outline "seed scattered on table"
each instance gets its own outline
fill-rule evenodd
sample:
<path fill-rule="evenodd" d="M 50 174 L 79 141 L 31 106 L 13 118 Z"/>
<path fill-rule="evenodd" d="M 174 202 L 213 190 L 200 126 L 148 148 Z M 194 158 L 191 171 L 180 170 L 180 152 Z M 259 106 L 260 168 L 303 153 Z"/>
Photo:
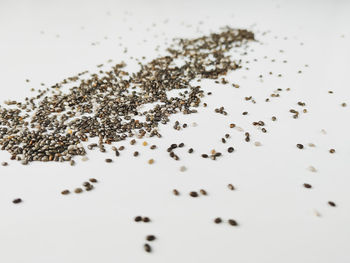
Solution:
<path fill-rule="evenodd" d="M 60 193 L 63 195 L 67 195 L 71 192 L 68 190 L 64 190 Z"/>
<path fill-rule="evenodd" d="M 146 223 L 150 222 L 150 218 L 149 217 L 145 217 L 141 220 Z"/>
<path fill-rule="evenodd" d="M 306 183 L 303 184 L 304 187 L 309 189 L 313 187 L 309 184 L 307 183 Z"/>
<path fill-rule="evenodd" d="M 22 199 L 21 198 L 17 198 L 12 201 L 14 204 L 18 204 L 22 202 Z"/>
<path fill-rule="evenodd" d="M 173 194 L 177 196 L 180 194 L 178 190 L 177 189 L 173 189 Z"/>
<path fill-rule="evenodd" d="M 228 222 L 231 226 L 236 226 L 239 224 L 233 219 L 229 219 Z"/>
<path fill-rule="evenodd" d="M 150 245 L 146 243 L 145 245 L 144 243 L 144 249 L 147 253 L 151 253 L 152 251 L 152 249 Z"/>
<path fill-rule="evenodd" d="M 92 183 L 97 183 L 98 182 L 97 179 L 93 178 L 91 178 L 88 180 Z"/>
<path fill-rule="evenodd" d="M 157 238 L 153 235 L 147 235 L 146 238 L 146 240 L 151 242 L 155 240 Z"/>
<path fill-rule="evenodd" d="M 113 160 L 108 158 L 104 160 L 106 161 L 104 162 L 108 163 L 112 163 L 113 161 Z"/>
<path fill-rule="evenodd" d="M 230 147 L 226 150 L 230 153 L 232 153 L 234 150 L 234 148 L 232 147 Z"/>
<path fill-rule="evenodd" d="M 228 186 L 228 189 L 233 190 L 235 190 L 235 188 L 232 184 L 228 184 L 227 188 Z"/>
<path fill-rule="evenodd" d="M 331 153 L 335 153 L 335 149 L 330 149 L 329 152 Z"/>
<path fill-rule="evenodd" d="M 180 169 L 181 172 L 185 172 L 187 170 L 185 166 L 181 166 Z"/>
<path fill-rule="evenodd" d="M 333 207 L 336 207 L 336 204 L 332 201 L 328 201 L 328 204 Z"/>
<path fill-rule="evenodd" d="M 297 144 L 297 146 L 296 144 L 297 148 L 302 149 L 305 147 L 301 144 Z"/>
<path fill-rule="evenodd" d="M 144 219 L 140 216 L 136 216 L 134 219 L 135 222 L 139 222 L 143 220 Z"/>
<path fill-rule="evenodd" d="M 78 194 L 78 193 L 82 193 L 84 191 L 80 188 L 77 188 L 73 191 Z"/>
<path fill-rule="evenodd" d="M 207 194 L 206 190 L 202 189 L 200 189 L 200 193 L 203 195 L 207 195 Z"/>
<path fill-rule="evenodd" d="M 190 196 L 193 197 L 198 197 L 198 193 L 194 191 L 192 191 L 191 193 L 190 191 Z"/>
<path fill-rule="evenodd" d="M 149 159 L 148 162 L 148 164 L 153 164 L 154 163 L 154 159 Z"/>
<path fill-rule="evenodd" d="M 223 220 L 219 217 L 218 217 L 214 219 L 214 221 L 216 224 L 220 224 L 222 221 Z"/>

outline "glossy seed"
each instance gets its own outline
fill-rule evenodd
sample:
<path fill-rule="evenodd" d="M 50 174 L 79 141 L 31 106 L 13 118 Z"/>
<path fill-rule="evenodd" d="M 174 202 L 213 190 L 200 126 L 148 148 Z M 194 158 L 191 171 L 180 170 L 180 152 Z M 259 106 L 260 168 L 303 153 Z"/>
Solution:
<path fill-rule="evenodd" d="M 153 235 L 148 235 L 147 237 L 146 235 L 146 240 L 151 242 L 152 241 L 153 241 L 157 238 Z"/>
<path fill-rule="evenodd" d="M 150 245 L 148 244 L 144 244 L 144 249 L 147 253 L 151 253 L 152 251 L 152 249 Z"/>
<path fill-rule="evenodd" d="M 188 153 L 193 153 L 194 150 L 191 148 L 188 150 Z"/>
<path fill-rule="evenodd" d="M 328 204 L 333 207 L 336 207 L 336 204 L 332 201 L 328 201 Z"/>
<path fill-rule="evenodd" d="M 222 221 L 223 220 L 219 217 L 218 217 L 214 219 L 214 221 L 216 224 L 220 224 Z"/>
<path fill-rule="evenodd" d="M 193 191 L 192 192 L 191 191 L 189 195 L 192 197 L 198 197 L 198 193 Z"/>
<path fill-rule="evenodd" d="M 90 178 L 89 181 L 93 183 L 97 183 L 98 182 L 97 179 L 93 178 Z"/>
<path fill-rule="evenodd" d="M 236 226 L 239 224 L 233 219 L 229 219 L 228 222 L 231 226 Z"/>
<path fill-rule="evenodd" d="M 145 217 L 141 220 L 146 223 L 150 222 L 150 219 L 147 217 Z"/>
<path fill-rule="evenodd" d="M 309 189 L 313 187 L 309 184 L 307 183 L 306 183 L 303 184 L 304 187 Z"/>
<path fill-rule="evenodd" d="M 135 222 L 138 222 L 142 221 L 142 217 L 140 216 L 136 216 L 134 219 Z"/>
<path fill-rule="evenodd" d="M 234 150 L 234 148 L 232 147 L 230 147 L 226 150 L 230 153 L 232 153 Z"/>
<path fill-rule="evenodd" d="M 296 144 L 297 148 L 302 149 L 305 147 L 301 144 L 297 144 L 297 146 Z"/>

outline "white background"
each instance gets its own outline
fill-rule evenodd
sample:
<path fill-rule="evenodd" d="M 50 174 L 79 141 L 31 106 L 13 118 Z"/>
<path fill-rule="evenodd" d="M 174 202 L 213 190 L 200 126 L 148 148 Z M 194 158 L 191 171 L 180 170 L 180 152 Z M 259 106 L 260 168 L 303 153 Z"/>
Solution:
<path fill-rule="evenodd" d="M 350 1 L 115 1 L 20 1 L 0 0 L 0 100 L 19 99 L 32 95 L 30 88 L 41 89 L 40 82 L 48 86 L 85 70 L 97 72 L 97 65 L 111 59 L 116 63 L 146 56 L 146 61 L 156 57 L 155 46 L 160 45 L 162 50 L 169 45 L 173 37 L 194 37 L 216 31 L 223 26 L 248 28 L 255 31 L 258 42 L 250 44 L 252 51 L 242 61 L 250 60 L 249 70 L 242 69 L 227 76 L 230 81 L 241 85 L 240 90 L 206 81 L 201 84 L 206 91 L 212 91 L 213 95 L 205 98 L 209 108 L 200 107 L 199 114 L 188 116 L 172 116 L 172 123 L 176 120 L 190 124 L 195 120 L 199 125 L 179 132 L 169 126 L 161 127 L 162 139 L 146 139 L 151 144 L 158 144 L 158 149 L 153 151 L 138 142 L 134 147 L 124 142 L 127 149 L 110 165 L 103 160 L 114 155 L 109 147 L 106 155 L 97 151 L 88 153 L 89 161 L 83 163 L 79 157 L 75 168 L 66 163 L 33 163 L 26 167 L 10 160 L 8 152 L 0 152 L 0 161 L 9 161 L 9 167 L 0 167 L 0 262 L 6 263 L 153 262 L 222 262 L 253 263 L 292 262 L 343 263 L 350 262 L 350 244 L 349 107 L 340 107 L 342 102 L 350 103 L 349 74 L 350 62 Z M 74 189 L 91 176 L 100 180 L 94 191 L 78 195 L 61 196 L 60 191 L 67 188 Z M 177 151 L 181 159 L 178 163 L 167 156 L 166 149 L 170 144 L 184 142 L 187 147 Z M 201 159 L 199 155 L 214 148 L 225 155 L 217 162 Z M 142 250 L 146 234 L 155 234 L 158 239 L 151 244 L 155 253 L 147 254 Z M 303 109 L 295 104 L 299 101 L 306 102 L 308 111 L 295 121 L 288 109 Z M 231 121 L 251 133 L 252 143 L 246 143 L 242 132 L 227 128 Z M 234 228 L 225 223 L 217 226 L 212 220 L 219 216 L 224 219 L 235 218 L 241 226 Z M 210 195 L 195 199 L 188 196 L 188 192 L 205 188 Z M 135 215 L 149 216 L 153 223 L 145 224 L 132 222 Z M 268 133 L 264 134 L 250 124 L 264 119 Z M 283 88 L 280 98 L 271 98 L 270 104 L 263 101 L 277 88 Z M 228 116 L 214 114 L 214 107 L 226 106 Z M 306 144 L 315 142 L 316 148 L 296 149 L 295 144 L 300 143 Z M 226 132 L 232 135 L 224 146 L 220 140 Z M 230 145 L 237 150 L 231 156 L 225 152 Z M 177 198 L 170 193 L 176 187 L 182 194 Z M 22 197 L 23 203 L 14 206 L 12 199 Z M 304 182 L 314 185 L 310 191 L 301 187 Z M 237 191 L 228 191 L 227 183 L 235 184 Z M 247 96 L 254 96 L 256 104 L 243 100 Z M 329 200 L 336 202 L 336 209 L 326 205 Z M 189 146 L 196 150 L 193 155 L 186 154 Z M 155 158 L 155 164 L 151 166 L 146 163 L 149 158 Z M 307 168 L 312 164 L 318 172 L 313 174 Z M 131 157 L 134 150 L 141 152 L 138 158 Z M 183 173 L 178 170 L 183 164 L 189 169 Z M 264 146 L 255 147 L 253 141 L 260 141 Z M 274 114 L 279 119 L 275 122 L 269 121 Z M 337 150 L 332 156 L 328 151 L 331 147 Z M 241 116 L 243 111 L 249 111 L 248 116 Z M 263 82 L 259 81 L 259 74 L 263 74 Z M 137 70 L 131 65 L 128 70 Z"/>

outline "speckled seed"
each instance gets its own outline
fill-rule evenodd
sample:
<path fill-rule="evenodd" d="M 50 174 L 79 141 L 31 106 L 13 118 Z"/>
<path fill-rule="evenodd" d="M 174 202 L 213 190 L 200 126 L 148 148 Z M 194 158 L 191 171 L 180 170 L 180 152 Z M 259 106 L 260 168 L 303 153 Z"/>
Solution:
<path fill-rule="evenodd" d="M 60 193 L 63 195 L 67 195 L 71 192 L 70 191 L 66 189 L 67 190 L 64 190 Z"/>
<path fill-rule="evenodd" d="M 82 193 L 83 191 L 81 188 L 77 188 L 73 191 L 76 193 Z"/>
<path fill-rule="evenodd" d="M 105 162 L 108 163 L 112 163 L 113 161 L 114 160 L 107 158 L 109 159 L 105 159 Z"/>
<path fill-rule="evenodd" d="M 179 191 L 177 189 L 173 189 L 173 191 L 172 191 L 174 195 L 178 196 L 179 195 Z"/>
<path fill-rule="evenodd" d="M 305 147 L 301 144 L 297 144 L 297 146 L 296 144 L 297 148 L 302 149 Z"/>
<path fill-rule="evenodd" d="M 329 152 L 331 153 L 335 153 L 335 149 L 330 149 Z"/>
<path fill-rule="evenodd" d="M 98 182 L 97 179 L 93 178 L 90 178 L 89 181 L 93 183 L 97 183 Z"/>

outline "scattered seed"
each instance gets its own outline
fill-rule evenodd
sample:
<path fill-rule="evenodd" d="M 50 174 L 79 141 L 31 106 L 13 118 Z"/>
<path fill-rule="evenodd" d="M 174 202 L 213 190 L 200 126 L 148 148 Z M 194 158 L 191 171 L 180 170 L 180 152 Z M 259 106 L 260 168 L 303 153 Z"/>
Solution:
<path fill-rule="evenodd" d="M 97 179 L 93 178 L 90 178 L 89 181 L 93 183 L 97 183 L 98 182 Z"/>
<path fill-rule="evenodd" d="M 181 148 L 184 147 L 184 143 L 181 143 L 177 146 Z"/>
<path fill-rule="evenodd" d="M 336 207 L 336 204 L 332 201 L 328 201 L 328 204 L 333 207 Z"/>
<path fill-rule="evenodd" d="M 150 222 L 150 219 L 147 217 L 145 217 L 141 220 L 146 223 Z"/>
<path fill-rule="evenodd" d="M 234 150 L 234 148 L 232 147 L 230 147 L 226 150 L 230 153 L 232 153 Z"/>
<path fill-rule="evenodd" d="M 309 184 L 307 183 L 306 183 L 303 184 L 304 187 L 309 189 L 313 187 Z"/>
<path fill-rule="evenodd" d="M 239 224 L 233 219 L 229 219 L 228 222 L 231 226 L 236 226 Z"/>
<path fill-rule="evenodd" d="M 203 157 L 201 158 L 208 158 L 208 156 L 209 155 L 205 154 L 200 155 Z"/>
<path fill-rule="evenodd" d="M 203 195 L 207 195 L 207 193 L 204 189 L 200 189 L 200 193 Z"/>
<path fill-rule="evenodd" d="M 180 169 L 181 172 L 183 172 L 187 170 L 185 166 L 181 166 Z"/>
<path fill-rule="evenodd" d="M 148 144 L 145 140 L 143 143 L 143 146 L 147 146 Z"/>
<path fill-rule="evenodd" d="M 6 162 L 2 162 L 2 166 L 8 166 L 8 163 Z"/>
<path fill-rule="evenodd" d="M 15 205 L 16 204 L 23 202 L 22 201 L 22 199 L 21 198 L 17 198 L 12 201 Z"/>
<path fill-rule="evenodd" d="M 173 189 L 173 194 L 177 196 L 179 195 L 179 191 L 177 189 Z"/>
<path fill-rule="evenodd" d="M 153 145 L 149 148 L 153 150 L 154 148 L 155 150 L 157 146 L 155 145 Z"/>
<path fill-rule="evenodd" d="M 193 197 L 198 197 L 198 193 L 194 191 L 192 191 L 191 193 L 190 191 L 190 196 Z"/>
<path fill-rule="evenodd" d="M 71 192 L 68 190 L 64 190 L 60 193 L 63 195 L 67 195 Z"/>
<path fill-rule="evenodd" d="M 154 159 L 149 159 L 148 162 L 150 165 L 154 163 Z"/>
<path fill-rule="evenodd" d="M 151 242 L 152 241 L 153 241 L 157 238 L 153 235 L 148 235 L 147 237 L 146 235 L 146 240 Z"/>
<path fill-rule="evenodd" d="M 83 191 L 81 188 L 77 188 L 73 191 L 76 193 L 82 193 Z"/>
<path fill-rule="evenodd" d="M 133 154 L 134 157 L 137 157 L 139 154 L 138 150 L 137 152 L 136 150 Z"/>
<path fill-rule="evenodd" d="M 105 162 L 108 163 L 112 163 L 113 161 L 114 160 L 107 158 L 109 159 L 105 159 Z"/>
<path fill-rule="evenodd" d="M 313 172 L 317 172 L 317 170 L 314 166 L 310 166 L 308 167 L 309 171 Z"/>
<path fill-rule="evenodd" d="M 214 219 L 214 221 L 216 224 L 220 224 L 222 221 L 223 220 L 219 217 L 218 217 Z"/>
<path fill-rule="evenodd" d="M 235 190 L 235 188 L 232 184 L 228 184 L 227 188 L 228 186 L 228 189 L 233 190 Z"/>
<path fill-rule="evenodd" d="M 331 153 L 335 153 L 335 149 L 330 149 L 329 152 Z"/>
<path fill-rule="evenodd" d="M 188 150 L 188 153 L 193 153 L 194 150 L 191 148 Z"/>
<path fill-rule="evenodd" d="M 305 147 L 301 144 L 297 144 L 297 146 L 296 144 L 297 148 L 302 149 Z"/>
<path fill-rule="evenodd" d="M 135 222 L 139 222 L 143 220 L 141 216 L 136 216 L 134 219 Z"/>
<path fill-rule="evenodd" d="M 255 144 L 254 145 L 259 147 L 260 146 L 262 145 L 261 142 L 257 141 L 253 143 Z"/>
<path fill-rule="evenodd" d="M 150 245 L 146 243 L 145 245 L 144 243 L 144 249 L 147 253 L 151 253 L 152 251 L 152 249 Z"/>

